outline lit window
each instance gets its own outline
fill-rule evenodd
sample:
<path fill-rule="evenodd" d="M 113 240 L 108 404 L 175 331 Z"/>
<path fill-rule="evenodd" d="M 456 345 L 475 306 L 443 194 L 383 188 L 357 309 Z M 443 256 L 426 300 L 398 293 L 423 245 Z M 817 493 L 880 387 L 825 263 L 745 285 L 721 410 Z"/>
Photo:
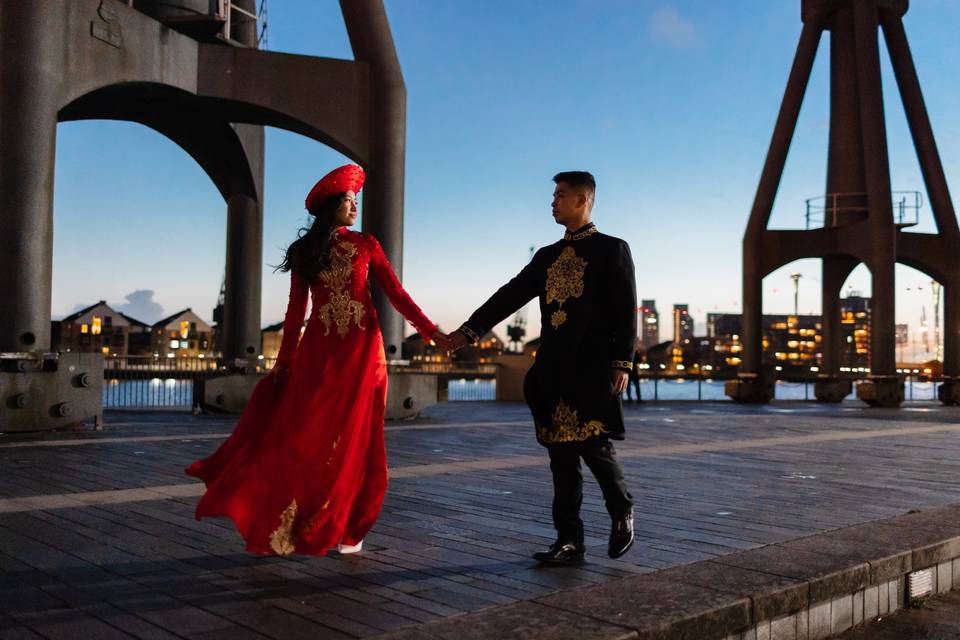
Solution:
<path fill-rule="evenodd" d="M 169 345 L 171 349 L 175 349 L 179 348 L 179 340 L 171 340 Z"/>
<path fill-rule="evenodd" d="M 107 355 L 109 352 L 109 347 L 105 346 L 101 348 L 101 350 L 104 355 Z"/>
<path fill-rule="evenodd" d="M 85 324 L 81 324 L 81 328 L 80 333 L 85 334 L 89 333 L 89 329 L 88 325 L 84 323 Z"/>
<path fill-rule="evenodd" d="M 102 318 L 98 316 L 93 316 L 92 320 L 92 324 L 91 331 L 92 335 L 100 335 L 102 330 Z"/>
<path fill-rule="evenodd" d="M 182 321 L 180 324 L 180 337 L 184 339 L 188 337 L 190 329 L 190 321 Z"/>

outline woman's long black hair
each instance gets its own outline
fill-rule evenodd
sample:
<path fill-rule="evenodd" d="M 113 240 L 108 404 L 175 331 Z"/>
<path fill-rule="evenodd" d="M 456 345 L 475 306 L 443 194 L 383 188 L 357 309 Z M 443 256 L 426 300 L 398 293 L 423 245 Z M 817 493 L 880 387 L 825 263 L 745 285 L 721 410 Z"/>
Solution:
<path fill-rule="evenodd" d="M 300 229 L 299 236 L 286 250 L 283 262 L 275 270 L 284 272 L 291 271 L 308 282 L 315 280 L 318 274 L 329 266 L 330 258 L 330 245 L 335 232 L 334 215 L 345 198 L 345 192 L 330 197 L 309 211 L 315 218 L 311 226 Z"/>

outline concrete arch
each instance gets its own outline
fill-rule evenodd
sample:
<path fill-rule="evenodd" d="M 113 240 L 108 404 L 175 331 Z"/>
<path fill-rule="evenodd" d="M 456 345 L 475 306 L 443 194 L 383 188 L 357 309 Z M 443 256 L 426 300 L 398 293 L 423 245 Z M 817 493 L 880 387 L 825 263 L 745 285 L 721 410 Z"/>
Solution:
<path fill-rule="evenodd" d="M 262 200 L 262 188 L 254 174 L 246 149 L 235 128 L 220 118 L 210 116 L 206 117 L 188 104 L 191 95 L 171 86 L 137 82 L 106 86 L 82 96 L 60 109 L 57 122 L 102 119 L 135 122 L 151 128 L 177 144 L 203 168 L 227 202 L 234 195 L 243 195 L 258 201 Z"/>

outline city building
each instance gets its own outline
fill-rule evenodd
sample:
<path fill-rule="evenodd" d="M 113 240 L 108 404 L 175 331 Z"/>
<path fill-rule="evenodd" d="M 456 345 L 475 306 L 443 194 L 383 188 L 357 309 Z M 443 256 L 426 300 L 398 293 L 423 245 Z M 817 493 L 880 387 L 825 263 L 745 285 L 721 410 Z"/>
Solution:
<path fill-rule="evenodd" d="M 129 323 L 127 356 L 152 356 L 152 330 L 150 325 L 121 312 L 120 315 Z"/>
<path fill-rule="evenodd" d="M 870 325 L 871 319 L 870 308 L 871 298 L 862 296 L 854 291 L 840 301 L 841 313 L 841 367 L 855 370 L 866 369 L 870 367 Z"/>
<path fill-rule="evenodd" d="M 822 357 L 822 319 L 820 315 L 792 315 L 764 315 L 762 319 L 763 335 L 763 363 L 785 372 L 808 373 L 819 367 Z M 724 314 L 710 313 L 707 322 L 708 329 L 707 346 L 712 350 L 712 358 L 701 352 L 700 357 L 702 362 L 710 364 L 715 371 L 738 366 L 741 362 L 742 346 L 741 337 L 743 317 L 739 314 Z"/>
<path fill-rule="evenodd" d="M 110 307 L 102 300 L 97 303 L 51 323 L 52 347 L 53 351 L 70 352 L 97 353 L 121 356 L 128 356 L 128 338 L 131 328 L 130 319 Z"/>
<path fill-rule="evenodd" d="M 161 320 L 152 326 L 153 340 L 153 353 L 162 358 L 183 357 L 208 357 L 212 355 L 213 342 L 212 328 L 189 308 Z"/>
<path fill-rule="evenodd" d="M 272 362 L 278 356 L 283 336 L 283 321 L 270 325 L 261 329 L 261 353 L 265 359 Z"/>
<path fill-rule="evenodd" d="M 640 343 L 643 348 L 647 350 L 660 342 L 659 333 L 659 315 L 656 309 L 655 300 L 642 300 L 640 308 Z"/>
<path fill-rule="evenodd" d="M 675 304 L 673 308 L 673 321 L 674 341 L 685 345 L 691 343 L 694 337 L 694 323 L 693 318 L 689 315 L 688 304 Z"/>

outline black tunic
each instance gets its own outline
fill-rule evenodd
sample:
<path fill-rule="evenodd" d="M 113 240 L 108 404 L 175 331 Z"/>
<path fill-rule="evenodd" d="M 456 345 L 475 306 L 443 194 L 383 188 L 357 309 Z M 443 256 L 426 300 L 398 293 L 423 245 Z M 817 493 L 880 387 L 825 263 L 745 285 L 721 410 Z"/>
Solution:
<path fill-rule="evenodd" d="M 475 341 L 534 297 L 539 296 L 541 315 L 541 345 L 537 351 L 535 362 L 525 379 L 524 394 L 535 421 L 537 440 L 543 445 L 581 444 L 596 438 L 624 439 L 624 425 L 620 397 L 611 390 L 611 367 L 631 371 L 635 347 L 637 325 L 634 268 L 628 244 L 621 239 L 599 233 L 592 223 L 574 232 L 565 234 L 564 239 L 539 250 L 527 266 L 480 307 L 460 329 Z"/>

